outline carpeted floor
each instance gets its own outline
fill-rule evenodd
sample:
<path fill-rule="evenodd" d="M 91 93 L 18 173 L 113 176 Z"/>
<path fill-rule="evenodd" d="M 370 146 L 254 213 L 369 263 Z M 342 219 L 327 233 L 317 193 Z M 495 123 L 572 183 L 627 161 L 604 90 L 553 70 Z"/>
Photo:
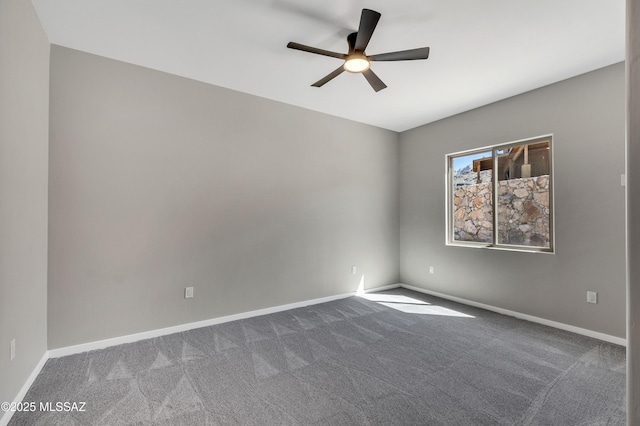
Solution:
<path fill-rule="evenodd" d="M 417 293 L 398 289 L 242 320 L 48 361 L 23 402 L 51 402 L 52 411 L 16 412 L 9 425 L 285 425 L 625 425 L 625 351 L 622 347 Z M 86 403 L 83 411 L 53 411 L 57 402 Z"/>

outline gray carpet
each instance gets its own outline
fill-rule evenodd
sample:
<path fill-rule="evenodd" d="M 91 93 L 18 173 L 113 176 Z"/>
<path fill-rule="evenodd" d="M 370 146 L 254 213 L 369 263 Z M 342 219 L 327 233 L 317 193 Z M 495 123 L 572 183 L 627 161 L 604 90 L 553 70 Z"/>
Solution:
<path fill-rule="evenodd" d="M 110 348 L 49 360 L 25 397 L 24 402 L 86 402 L 85 412 L 17 412 L 9 425 L 334 425 L 625 425 L 625 348 L 402 289 L 370 295 L 369 299 L 355 297 L 259 317 L 232 322 Z"/>

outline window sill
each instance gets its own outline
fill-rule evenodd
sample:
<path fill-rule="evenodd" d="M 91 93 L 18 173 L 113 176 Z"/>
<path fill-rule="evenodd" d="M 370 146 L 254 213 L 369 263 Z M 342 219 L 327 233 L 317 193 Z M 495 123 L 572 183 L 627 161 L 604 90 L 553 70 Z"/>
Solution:
<path fill-rule="evenodd" d="M 491 244 L 467 242 L 463 243 L 453 242 L 447 242 L 446 245 L 453 247 L 461 247 L 477 249 L 486 249 L 500 251 L 502 251 L 532 253 L 555 254 L 555 250 L 546 248 L 537 248 L 525 246 L 503 246 Z"/>

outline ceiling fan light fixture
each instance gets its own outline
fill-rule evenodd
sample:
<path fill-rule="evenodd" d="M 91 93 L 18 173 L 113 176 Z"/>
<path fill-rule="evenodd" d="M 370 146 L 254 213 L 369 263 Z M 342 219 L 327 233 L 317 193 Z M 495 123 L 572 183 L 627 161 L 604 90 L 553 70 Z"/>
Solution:
<path fill-rule="evenodd" d="M 347 58 L 344 64 L 344 69 L 349 72 L 356 73 L 364 72 L 369 69 L 370 65 L 369 61 L 367 59 L 364 55 L 352 55 Z"/>
<path fill-rule="evenodd" d="M 326 50 L 293 42 L 287 44 L 288 48 L 340 59 L 344 61 L 342 65 L 321 79 L 310 85 L 314 87 L 321 87 L 341 74 L 345 71 L 352 73 L 361 73 L 376 93 L 387 87 L 384 83 L 373 71 L 370 67 L 370 61 L 400 61 L 425 59 L 429 57 L 429 47 L 425 47 L 407 50 L 390 52 L 366 56 L 365 51 L 381 16 L 379 12 L 368 9 L 362 9 L 358 31 L 350 33 L 347 37 L 348 53 L 344 54 Z"/>

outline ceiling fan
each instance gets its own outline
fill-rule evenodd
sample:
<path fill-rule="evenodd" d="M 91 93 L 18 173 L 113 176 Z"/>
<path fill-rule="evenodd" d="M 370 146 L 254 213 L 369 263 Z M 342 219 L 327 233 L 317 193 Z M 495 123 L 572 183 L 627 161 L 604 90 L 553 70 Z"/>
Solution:
<path fill-rule="evenodd" d="M 311 85 L 315 87 L 321 87 L 345 71 L 356 73 L 362 73 L 373 89 L 377 92 L 387 87 L 370 68 L 370 61 L 397 61 L 427 59 L 429 55 L 429 47 L 419 48 L 373 55 L 366 55 L 365 50 L 381 16 L 379 12 L 363 8 L 358 31 L 350 34 L 347 38 L 349 49 L 347 54 L 343 54 L 313 47 L 294 42 L 289 42 L 286 47 L 290 48 L 345 60 L 341 66 L 320 80 Z"/>

